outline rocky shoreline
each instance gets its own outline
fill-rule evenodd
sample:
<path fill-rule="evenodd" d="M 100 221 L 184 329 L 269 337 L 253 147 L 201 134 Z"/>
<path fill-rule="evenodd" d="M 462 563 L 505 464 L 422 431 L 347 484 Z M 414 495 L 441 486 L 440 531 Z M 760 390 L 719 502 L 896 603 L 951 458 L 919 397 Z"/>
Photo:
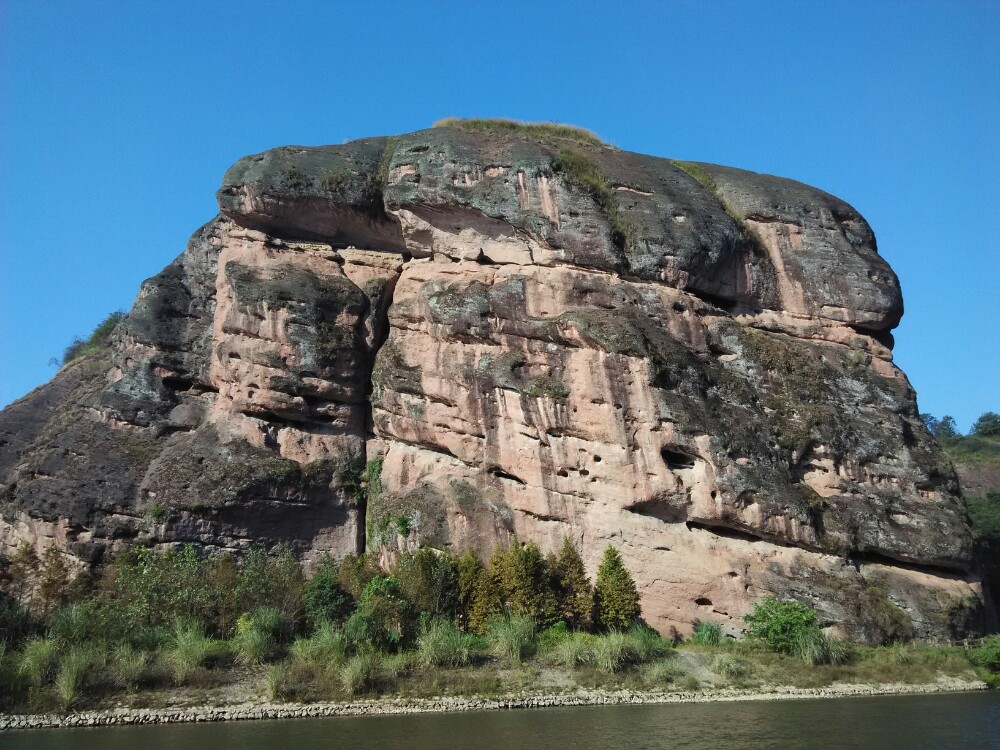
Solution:
<path fill-rule="evenodd" d="M 583 691 L 569 694 L 534 695 L 513 695 L 492 698 L 470 697 L 441 697 L 422 699 L 389 699 L 369 701 L 302 704 L 288 703 L 244 703 L 225 706 L 173 707 L 150 709 L 122 708 L 66 714 L 22 715 L 0 714 L 0 730 L 113 726 L 252 720 L 482 711 L 600 705 L 694 703 L 736 701 L 753 701 L 946 693 L 986 690 L 988 685 L 980 681 L 943 680 L 935 683 L 920 685 L 899 684 L 861 685 L 844 684 L 820 688 L 773 688 L 766 690 L 723 689 L 692 692 Z"/>

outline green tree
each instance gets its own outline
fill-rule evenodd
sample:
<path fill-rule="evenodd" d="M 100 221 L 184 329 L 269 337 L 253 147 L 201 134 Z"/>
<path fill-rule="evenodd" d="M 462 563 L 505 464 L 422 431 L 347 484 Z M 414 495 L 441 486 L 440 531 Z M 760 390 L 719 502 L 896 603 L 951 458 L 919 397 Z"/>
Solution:
<path fill-rule="evenodd" d="M 602 561 L 598 569 L 594 592 L 594 620 L 599 627 L 606 630 L 624 630 L 632 626 L 639 618 L 641 610 L 635 583 L 617 551 L 610 544 L 605 550 Z"/>
<path fill-rule="evenodd" d="M 417 612 L 452 620 L 456 616 L 458 608 L 458 569 L 450 556 L 427 548 L 421 548 L 412 554 L 402 555 L 393 567 L 392 574 L 398 581 L 403 595 Z"/>
<path fill-rule="evenodd" d="M 983 437 L 991 437 L 1000 436 L 1000 414 L 990 411 L 988 411 L 979 416 L 972 428 L 972 434 Z"/>
<path fill-rule="evenodd" d="M 582 559 L 577 549 L 565 536 L 558 556 L 550 564 L 555 585 L 560 616 L 572 629 L 586 629 L 590 626 L 594 603 L 593 587 L 587 577 Z"/>
<path fill-rule="evenodd" d="M 356 609 L 345 625 L 345 632 L 349 639 L 357 645 L 383 651 L 399 649 L 412 636 L 413 612 L 409 604 L 403 596 L 396 578 L 377 576 L 370 580 L 363 590 Z"/>
<path fill-rule="evenodd" d="M 960 435 L 957 425 L 953 417 L 946 415 L 940 421 L 937 425 L 936 429 L 933 434 L 938 438 L 954 438 Z"/>
<path fill-rule="evenodd" d="M 467 549 L 456 561 L 458 580 L 458 598 L 459 620 L 463 628 L 468 627 L 468 618 L 474 603 L 477 589 L 481 582 L 481 578 L 485 570 L 483 564 L 475 553 Z"/>
<path fill-rule="evenodd" d="M 8 569 L 8 589 L 12 597 L 19 603 L 25 606 L 29 606 L 36 585 L 39 566 L 39 559 L 32 545 L 26 542 L 22 542 L 10 558 Z"/>
<path fill-rule="evenodd" d="M 52 612 L 67 600 L 71 587 L 70 571 L 62 554 L 54 543 L 47 547 L 42 556 L 38 577 L 37 600 L 42 612 Z"/>
<path fill-rule="evenodd" d="M 495 583 L 506 612 L 530 616 L 540 628 L 550 625 L 558 619 L 558 604 L 552 585 L 551 575 L 545 560 L 537 546 L 533 543 L 523 544 L 514 541 L 507 549 L 491 557 L 489 572 Z"/>
<path fill-rule="evenodd" d="M 342 622 L 350 613 L 354 605 L 352 597 L 341 589 L 338 574 L 338 566 L 331 558 L 326 557 L 306 583 L 304 588 L 303 599 L 304 610 L 308 623 L 314 627 L 323 620 L 333 623 Z"/>

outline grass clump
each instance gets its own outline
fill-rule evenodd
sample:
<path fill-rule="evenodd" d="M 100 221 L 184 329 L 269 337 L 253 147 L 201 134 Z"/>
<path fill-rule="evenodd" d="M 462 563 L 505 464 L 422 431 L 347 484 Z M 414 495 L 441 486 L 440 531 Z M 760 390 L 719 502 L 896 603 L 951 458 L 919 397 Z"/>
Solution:
<path fill-rule="evenodd" d="M 496 658 L 513 663 L 520 663 L 535 652 L 536 644 L 536 624 L 533 618 L 523 615 L 512 614 L 505 617 L 492 621 L 487 628 L 487 639 L 491 652 Z"/>
<path fill-rule="evenodd" d="M 691 639 L 692 643 L 705 646 L 718 646 L 722 643 L 723 637 L 723 632 L 722 627 L 719 623 L 703 622 L 698 622 L 695 626 Z"/>
<path fill-rule="evenodd" d="M 493 118 L 487 119 L 450 117 L 434 122 L 433 128 L 449 127 L 468 132 L 509 135 L 547 142 L 560 141 L 569 141 L 596 146 L 605 146 L 604 141 L 591 131 L 581 127 L 551 122 L 527 122 L 505 118 Z"/>
<path fill-rule="evenodd" d="M 317 626 L 311 636 L 307 638 L 298 638 L 290 645 L 289 652 L 294 663 L 309 664 L 319 666 L 342 663 L 346 657 L 348 648 L 347 640 L 341 630 L 328 621 L 321 621 Z"/>
<path fill-rule="evenodd" d="M 125 311 L 118 310 L 111 313 L 97 326 L 86 340 L 77 337 L 65 348 L 62 359 L 62 365 L 67 364 L 83 356 L 97 352 L 106 347 L 110 336 L 115 327 L 126 315 Z"/>
<path fill-rule="evenodd" d="M 67 711 L 79 700 L 79 692 L 94 661 L 94 653 L 89 647 L 77 646 L 70 649 L 60 658 L 53 685 L 56 697 L 62 710 Z"/>
<path fill-rule="evenodd" d="M 587 155 L 575 149 L 561 147 L 552 162 L 552 170 L 561 176 L 566 183 L 581 192 L 588 194 L 595 202 L 605 215 L 611 226 L 611 238 L 614 245 L 623 252 L 634 245 L 634 228 L 620 213 L 615 190 L 599 166 Z"/>
<path fill-rule="evenodd" d="M 356 654 L 344 664 L 340 671 L 340 679 L 343 689 L 348 693 L 354 695 L 376 689 L 382 681 L 383 675 L 383 657 L 375 652 Z"/>
<path fill-rule="evenodd" d="M 56 641 L 50 638 L 38 638 L 26 642 L 23 647 L 20 664 L 20 672 L 30 683 L 38 686 L 44 684 L 54 675 L 58 652 Z"/>
<path fill-rule="evenodd" d="M 426 667 L 459 667 L 468 665 L 477 654 L 477 639 L 473 634 L 461 632 L 453 622 L 445 620 L 435 620 L 424 628 L 418 638 L 417 645 L 420 663 Z"/>
<path fill-rule="evenodd" d="M 550 661 L 562 667 L 573 669 L 593 663 L 594 659 L 594 637 L 583 633 L 572 633 L 567 637 L 555 644 L 549 652 Z"/>
<path fill-rule="evenodd" d="M 216 647 L 212 640 L 205 635 L 201 626 L 194 621 L 178 619 L 175 624 L 170 640 L 170 648 L 167 653 L 167 658 L 171 668 L 174 682 L 178 685 L 182 685 L 186 683 L 194 672 L 204 666 L 215 652 Z"/>
<path fill-rule="evenodd" d="M 245 664 L 258 664 L 277 655 L 286 627 L 281 611 L 274 607 L 262 607 L 240 617 L 237 622 L 236 633 L 233 643 L 239 657 Z"/>
<path fill-rule="evenodd" d="M 145 651 L 134 648 L 128 644 L 120 644 L 114 651 L 112 655 L 111 666 L 113 678 L 117 685 L 132 692 L 138 687 L 144 676 L 149 663 L 149 654 Z"/>

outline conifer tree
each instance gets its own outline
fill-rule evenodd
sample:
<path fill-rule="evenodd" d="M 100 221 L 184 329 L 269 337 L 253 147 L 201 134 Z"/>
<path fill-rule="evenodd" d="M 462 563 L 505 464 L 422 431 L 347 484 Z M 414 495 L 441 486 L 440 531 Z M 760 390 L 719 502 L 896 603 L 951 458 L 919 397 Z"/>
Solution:
<path fill-rule="evenodd" d="M 624 630 L 633 625 L 640 615 L 641 611 L 635 583 L 617 551 L 609 544 L 604 553 L 602 562 L 598 568 L 594 596 L 595 604 L 594 611 L 596 624 L 603 629 L 612 630 Z"/>
<path fill-rule="evenodd" d="M 533 617 L 540 628 L 550 625 L 558 619 L 558 603 L 551 585 L 550 571 L 538 547 L 534 543 L 522 544 L 514 542 L 502 554 L 491 557 L 490 572 L 500 592 L 506 611 Z"/>
<path fill-rule="evenodd" d="M 552 572 L 561 616 L 572 629 L 586 629 L 590 625 L 594 603 L 594 594 L 592 585 L 586 575 L 585 567 L 578 551 L 568 538 L 564 538 L 559 555 L 550 564 Z"/>
<path fill-rule="evenodd" d="M 42 555 L 38 578 L 37 598 L 41 609 L 46 612 L 56 609 L 67 597 L 70 585 L 70 572 L 62 554 L 53 542 Z"/>

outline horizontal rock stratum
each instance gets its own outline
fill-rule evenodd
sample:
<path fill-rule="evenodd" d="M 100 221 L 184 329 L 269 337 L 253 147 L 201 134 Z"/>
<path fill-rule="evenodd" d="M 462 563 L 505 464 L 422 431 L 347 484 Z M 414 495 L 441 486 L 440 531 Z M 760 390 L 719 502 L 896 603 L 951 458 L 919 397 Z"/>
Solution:
<path fill-rule="evenodd" d="M 337 146 L 280 148 L 240 160 L 223 177 L 218 216 L 196 232 L 179 258 L 145 284 L 104 354 L 85 356 L 0 414 L 1 539 L 8 550 L 24 539 L 43 547 L 52 540 L 83 563 L 96 563 L 126 545 L 194 542 L 216 550 L 286 542 L 304 558 L 428 546 L 481 552 L 518 538 L 552 552 L 568 536 L 593 572 L 606 545 L 617 547 L 636 578 L 646 620 L 662 631 L 686 633 L 700 620 L 719 621 L 734 634 L 758 597 L 774 595 L 808 604 L 841 633 L 872 642 L 899 633 L 950 639 L 979 630 L 983 609 L 980 584 L 972 567 L 970 530 L 953 469 L 918 417 L 913 389 L 891 359 L 892 331 L 903 311 L 896 275 L 878 254 L 870 226 L 849 204 L 795 181 L 715 165 L 674 162 L 528 127 L 476 133 L 458 124 L 391 138 L 369 138 Z"/>

